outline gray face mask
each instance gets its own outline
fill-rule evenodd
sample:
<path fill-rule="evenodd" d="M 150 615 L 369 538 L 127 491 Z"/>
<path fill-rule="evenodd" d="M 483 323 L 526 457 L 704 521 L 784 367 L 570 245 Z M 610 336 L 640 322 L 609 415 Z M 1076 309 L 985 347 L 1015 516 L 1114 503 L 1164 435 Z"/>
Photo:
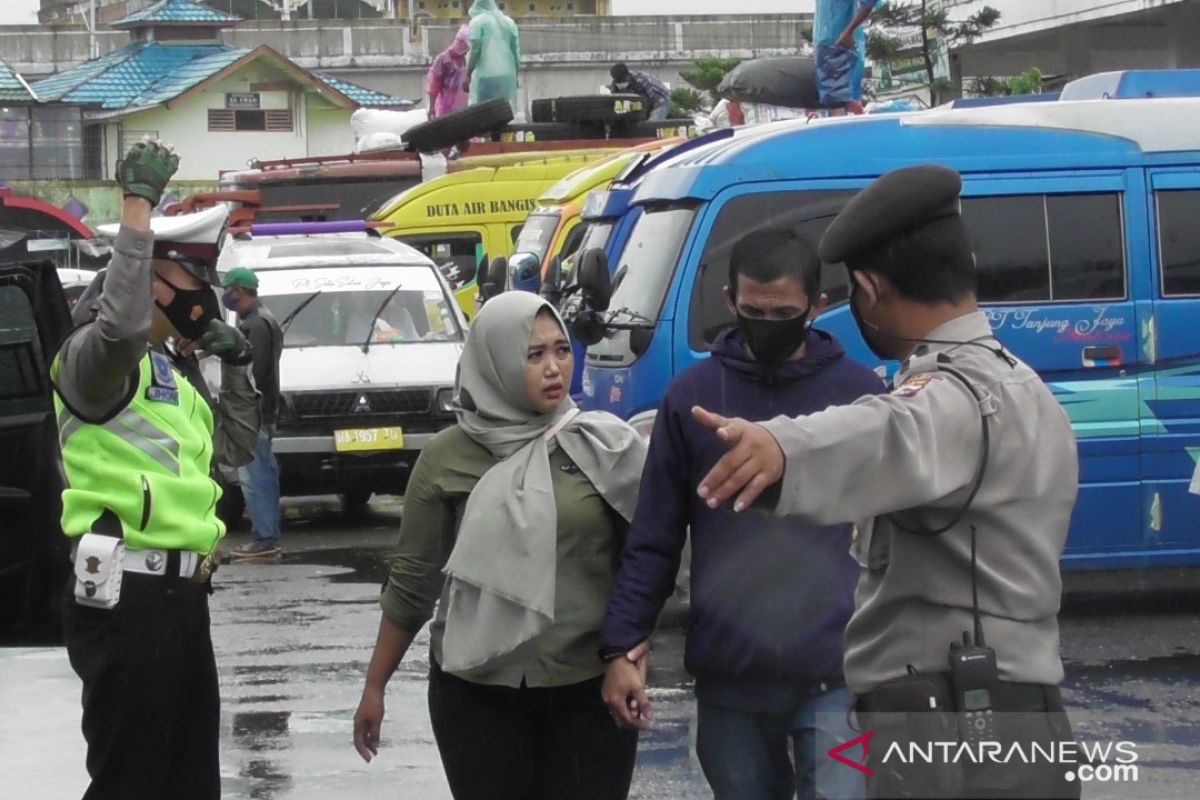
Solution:
<path fill-rule="evenodd" d="M 621 83 L 619 82 L 614 84 L 615 88 L 620 91 L 624 91 L 628 89 L 630 84 L 627 82 Z"/>

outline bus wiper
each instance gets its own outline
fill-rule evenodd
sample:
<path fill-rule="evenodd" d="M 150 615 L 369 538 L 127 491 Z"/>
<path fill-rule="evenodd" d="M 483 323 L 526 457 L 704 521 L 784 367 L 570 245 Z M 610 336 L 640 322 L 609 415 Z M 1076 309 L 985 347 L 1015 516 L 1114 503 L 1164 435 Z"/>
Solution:
<path fill-rule="evenodd" d="M 293 320 L 319 295 L 323 292 L 323 289 L 319 289 L 305 299 L 280 322 L 280 327 L 281 333 L 285 333 Z"/>
<path fill-rule="evenodd" d="M 361 347 L 364 354 L 369 352 L 369 348 L 374 335 L 374 326 L 384 310 L 401 288 L 401 284 L 398 282 L 396 287 L 388 294 L 371 319 L 368 328 L 367 336 Z"/>

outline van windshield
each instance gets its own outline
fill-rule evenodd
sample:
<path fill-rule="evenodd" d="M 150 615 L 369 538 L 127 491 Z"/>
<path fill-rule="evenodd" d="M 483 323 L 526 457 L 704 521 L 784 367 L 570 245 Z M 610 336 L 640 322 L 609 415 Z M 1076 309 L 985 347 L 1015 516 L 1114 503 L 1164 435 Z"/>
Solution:
<path fill-rule="evenodd" d="M 695 207 L 672 207 L 646 210 L 636 223 L 613 273 L 613 293 L 609 304 L 616 322 L 616 317 L 625 316 L 635 321 L 656 322 L 666 293 L 675 271 L 681 249 L 695 214 Z"/>
<path fill-rule="evenodd" d="M 531 254 L 535 257 L 538 264 L 542 262 L 546 254 L 561 217 L 560 212 L 532 214 L 528 217 L 515 244 L 514 252 Z"/>
<path fill-rule="evenodd" d="M 606 249 L 611 234 L 616 222 L 612 220 L 603 220 L 586 223 L 587 229 L 576 252 L 582 252 L 594 248 L 602 250 Z"/>
<path fill-rule="evenodd" d="M 375 344 L 405 344 L 433 341 L 462 341 L 463 335 L 440 290 L 400 289 L 388 300 L 391 289 L 342 291 L 327 287 L 314 296 L 314 291 L 260 296 L 262 302 L 281 323 L 303 303 L 308 302 L 291 320 L 284 334 L 283 347 L 357 346 L 369 342 Z"/>

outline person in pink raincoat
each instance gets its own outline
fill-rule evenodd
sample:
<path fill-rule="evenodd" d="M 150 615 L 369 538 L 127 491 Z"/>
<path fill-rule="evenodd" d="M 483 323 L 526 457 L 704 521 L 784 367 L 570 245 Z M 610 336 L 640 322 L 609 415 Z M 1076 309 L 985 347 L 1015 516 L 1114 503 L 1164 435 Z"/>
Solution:
<path fill-rule="evenodd" d="M 427 73 L 426 86 L 430 119 L 439 118 L 464 108 L 468 105 L 466 57 L 470 48 L 468 25 L 462 25 L 458 31 L 452 43 L 436 57 Z"/>

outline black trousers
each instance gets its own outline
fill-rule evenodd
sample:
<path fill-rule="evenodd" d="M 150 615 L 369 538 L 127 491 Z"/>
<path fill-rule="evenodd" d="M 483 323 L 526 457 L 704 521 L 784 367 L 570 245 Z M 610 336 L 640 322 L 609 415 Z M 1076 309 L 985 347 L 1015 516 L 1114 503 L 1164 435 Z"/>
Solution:
<path fill-rule="evenodd" d="M 930 764 L 919 757 L 897 758 L 895 748 L 911 754 L 913 743 L 920 747 L 929 742 L 960 742 L 962 721 L 955 712 L 904 711 L 897 709 L 868 711 L 871 695 L 859 698 L 858 721 L 862 730 L 871 732 L 866 766 L 871 769 L 866 792 L 868 800 L 891 800 L 904 797 L 925 800 L 1078 800 L 1082 794 L 1079 780 L 1066 780 L 1071 764 L 1050 763 L 1043 757 L 1025 759 L 1014 757 L 1001 764 L 985 760 L 976 763 L 961 754 L 953 765 L 936 756 Z M 1074 742 L 1072 730 L 1057 687 L 1028 684 L 1002 684 L 992 694 L 1002 698 L 1006 695 L 1020 698 L 1020 702 L 997 702 L 993 732 L 982 738 L 998 743 L 1006 755 L 1015 743 L 1028 755 L 1037 744 L 1043 753 L 1054 749 L 1055 743 Z"/>
<path fill-rule="evenodd" d="M 64 608 L 64 627 L 70 663 L 83 682 L 82 730 L 88 747 L 87 766 L 91 781 L 83 800 L 216 800 L 220 797 L 218 681 L 209 627 L 208 587 L 182 578 L 125 573 L 119 603 L 111 611 L 80 606 L 74 599 L 74 577 L 69 582 Z"/>
<path fill-rule="evenodd" d="M 623 800 L 628 796 L 636 754 L 637 732 L 617 729 L 600 697 L 602 678 L 556 688 L 509 688 L 475 684 L 445 673 L 433 663 L 429 683 L 429 702 L 433 728 L 452 794 L 456 800 Z"/>

